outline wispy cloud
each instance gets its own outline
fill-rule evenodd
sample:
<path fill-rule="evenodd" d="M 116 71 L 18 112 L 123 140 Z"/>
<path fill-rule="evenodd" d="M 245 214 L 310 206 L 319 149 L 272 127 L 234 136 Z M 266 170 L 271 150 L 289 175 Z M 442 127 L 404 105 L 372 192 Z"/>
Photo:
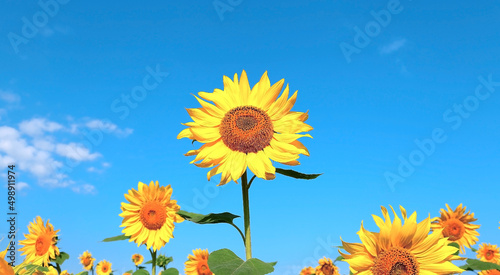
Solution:
<path fill-rule="evenodd" d="M 1 100 L 7 103 L 16 103 L 20 102 L 21 99 L 19 95 L 9 91 L 0 90 L 0 100 Z"/>
<path fill-rule="evenodd" d="M 45 187 L 68 187 L 75 192 L 82 193 L 95 193 L 95 188 L 89 184 L 79 184 L 68 175 L 80 163 L 92 164 L 103 157 L 101 153 L 95 150 L 97 145 L 88 147 L 89 143 L 81 132 L 90 131 L 101 131 L 102 136 L 108 133 L 121 137 L 128 136 L 133 130 L 128 128 L 122 129 L 113 123 L 95 119 L 83 119 L 84 122 L 68 125 L 69 122 L 61 123 L 44 118 L 34 118 L 20 122 L 17 126 L 0 126 L 0 167 L 5 167 L 10 164 L 16 164 L 17 169 L 31 175 L 37 180 L 39 185 Z M 87 170 L 102 173 L 112 165 L 108 162 L 101 162 L 99 170 L 93 166 Z M 29 189 L 29 185 L 23 183 L 20 188 Z"/>
<path fill-rule="evenodd" d="M 380 50 L 380 54 L 389 54 L 394 52 L 398 50 L 404 46 L 406 44 L 407 40 L 405 39 L 400 39 L 395 41 L 394 41 L 391 43 L 382 47 Z"/>

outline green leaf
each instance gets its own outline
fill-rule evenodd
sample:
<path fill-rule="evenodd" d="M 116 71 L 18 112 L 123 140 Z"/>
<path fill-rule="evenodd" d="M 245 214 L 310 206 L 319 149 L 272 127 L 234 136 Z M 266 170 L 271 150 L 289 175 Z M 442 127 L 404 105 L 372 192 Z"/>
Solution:
<path fill-rule="evenodd" d="M 141 269 L 136 271 L 131 275 L 150 275 L 150 274 L 147 270 Z"/>
<path fill-rule="evenodd" d="M 142 264 L 152 264 L 152 260 L 150 260 L 144 263 Z"/>
<path fill-rule="evenodd" d="M 254 258 L 250 259 L 245 262 L 229 249 L 223 249 L 212 252 L 209 256 L 208 261 L 209 268 L 214 274 L 235 275 L 262 275 L 270 273 L 274 271 L 275 262 L 271 263 L 266 263 L 258 259 Z"/>
<path fill-rule="evenodd" d="M 459 255 L 460 248 L 459 244 L 455 242 L 452 242 L 448 244 L 448 246 L 452 246 L 458 249 L 455 253 L 452 254 L 455 255 Z"/>
<path fill-rule="evenodd" d="M 133 272 L 133 270 L 129 270 L 124 273 L 128 273 L 132 274 Z"/>
<path fill-rule="evenodd" d="M 472 252 L 477 252 L 477 249 L 473 247 L 470 248 Z"/>
<path fill-rule="evenodd" d="M 179 275 L 179 271 L 175 268 L 169 268 L 161 272 L 161 275 Z"/>
<path fill-rule="evenodd" d="M 38 266 L 36 269 L 39 271 L 46 272 L 50 271 L 49 270 L 49 268 L 47 267 Z"/>
<path fill-rule="evenodd" d="M 57 257 L 53 260 L 52 261 L 60 265 L 62 265 L 64 261 L 70 258 L 70 255 L 64 252 L 60 252 L 60 254 L 56 256 Z"/>
<path fill-rule="evenodd" d="M 103 240 L 101 241 L 104 242 L 108 242 L 124 240 L 128 240 L 130 237 L 131 236 L 126 236 L 123 234 L 124 235 L 119 235 L 114 237 L 106 238 Z"/>
<path fill-rule="evenodd" d="M 185 219 L 192 222 L 200 224 L 209 224 L 224 223 L 233 224 L 233 220 L 236 218 L 241 217 L 228 212 L 220 213 L 211 213 L 206 215 L 188 212 L 181 210 L 176 213 L 178 214 Z"/>
<path fill-rule="evenodd" d="M 144 266 L 137 266 L 138 269 L 146 269 L 146 267 Z"/>
<path fill-rule="evenodd" d="M 304 179 L 309 180 L 314 179 L 318 177 L 323 174 L 306 174 L 298 172 L 293 170 L 287 169 L 276 168 L 276 173 L 277 173 L 290 177 L 298 179 Z"/>
<path fill-rule="evenodd" d="M 75 275 L 88 275 L 88 271 L 83 271 L 77 274 Z M 130 272 L 132 272 L 131 270 Z"/>
<path fill-rule="evenodd" d="M 342 261 L 344 258 L 342 256 L 338 256 L 335 260 L 336 261 Z"/>
<path fill-rule="evenodd" d="M 495 269 L 500 270 L 500 265 L 488 262 L 484 262 L 479 260 L 473 259 L 468 259 L 466 260 L 467 264 L 466 265 L 459 267 L 465 270 L 488 270 Z"/>

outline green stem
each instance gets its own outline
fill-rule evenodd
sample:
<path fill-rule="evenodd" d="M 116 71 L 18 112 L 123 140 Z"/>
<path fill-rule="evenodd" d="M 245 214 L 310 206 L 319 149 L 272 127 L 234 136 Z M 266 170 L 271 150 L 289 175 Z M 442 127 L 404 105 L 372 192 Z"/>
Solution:
<path fill-rule="evenodd" d="M 156 257 L 157 251 L 152 251 L 150 248 L 149 252 L 150 251 L 152 259 L 152 274 L 155 275 L 156 275 Z"/>
<path fill-rule="evenodd" d="M 247 172 L 246 170 L 242 176 L 242 191 L 243 201 L 244 219 L 245 243 L 246 260 L 252 259 L 251 244 L 250 221 L 249 197 L 249 187 L 247 183 Z"/>

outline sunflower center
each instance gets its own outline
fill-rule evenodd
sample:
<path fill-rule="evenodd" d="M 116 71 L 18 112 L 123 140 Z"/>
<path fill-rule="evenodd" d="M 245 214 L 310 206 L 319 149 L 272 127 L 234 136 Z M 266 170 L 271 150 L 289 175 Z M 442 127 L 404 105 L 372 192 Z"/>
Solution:
<path fill-rule="evenodd" d="M 91 263 L 91 258 L 84 258 L 83 261 L 83 265 L 86 266 L 90 265 Z"/>
<path fill-rule="evenodd" d="M 323 274 L 328 275 L 333 275 L 334 273 L 334 271 L 331 265 L 324 265 L 321 268 L 321 272 L 322 270 Z"/>
<path fill-rule="evenodd" d="M 42 235 L 38 237 L 35 244 L 36 255 L 39 256 L 44 255 L 48 251 L 51 244 L 52 244 L 52 240 L 51 236 L 47 235 Z"/>
<path fill-rule="evenodd" d="M 485 256 L 486 260 L 490 260 L 494 258 L 494 252 L 490 250 L 486 252 Z"/>
<path fill-rule="evenodd" d="M 222 121 L 219 129 L 222 140 L 231 150 L 246 153 L 256 153 L 269 145 L 274 133 L 272 121 L 267 113 L 257 107 L 251 106 L 241 106 L 233 109 L 226 113 Z"/>
<path fill-rule="evenodd" d="M 419 274 L 419 267 L 417 262 L 414 256 L 406 249 L 399 247 L 393 247 L 388 250 L 381 253 L 375 260 L 374 266 L 372 268 L 372 273 L 375 275 L 414 275 Z"/>
<path fill-rule="evenodd" d="M 152 230 L 157 230 L 161 228 L 166 221 L 167 213 L 165 208 L 160 202 L 154 201 L 149 201 L 151 202 L 146 202 L 143 206 L 140 211 L 140 219 L 142 223 L 147 229 Z"/>
<path fill-rule="evenodd" d="M 212 273 L 205 262 L 201 262 L 203 263 L 199 263 L 198 266 L 197 271 L 199 275 L 211 275 Z"/>
<path fill-rule="evenodd" d="M 107 266 L 103 266 L 102 269 L 103 272 L 107 272 L 108 269 Z"/>
<path fill-rule="evenodd" d="M 448 240 L 452 241 L 456 241 L 460 239 L 464 235 L 465 231 L 465 229 L 464 224 L 459 220 L 455 219 L 451 219 L 446 222 L 446 223 L 444 227 L 443 234 L 443 236 L 448 237 L 449 237 Z"/>

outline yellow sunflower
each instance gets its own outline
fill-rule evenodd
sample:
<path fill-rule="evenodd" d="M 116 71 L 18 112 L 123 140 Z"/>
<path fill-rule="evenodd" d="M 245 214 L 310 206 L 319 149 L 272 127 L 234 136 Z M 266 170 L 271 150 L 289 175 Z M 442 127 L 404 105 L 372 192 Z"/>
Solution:
<path fill-rule="evenodd" d="M 299 154 L 309 156 L 308 149 L 297 139 L 301 137 L 312 137 L 308 134 L 299 134 L 314 129 L 304 122 L 308 117 L 307 113 L 290 111 L 295 103 L 297 96 L 297 91 L 289 98 L 289 89 L 288 84 L 278 99 L 284 83 L 283 79 L 271 86 L 266 71 L 258 82 L 251 90 L 245 70 L 243 71 L 239 81 L 236 73 L 233 81 L 228 76 L 223 76 L 224 90 L 215 89 L 213 93 L 199 92 L 198 95 L 206 101 L 195 96 L 202 108 L 187 109 L 188 113 L 194 121 L 182 124 L 189 127 L 180 132 L 176 138 L 188 138 L 203 143 L 200 149 L 187 152 L 186 156 L 196 155 L 195 159 L 191 162 L 200 167 L 213 167 L 207 174 L 208 179 L 217 174 L 222 173 L 219 185 L 223 185 L 232 180 L 236 182 L 248 168 L 258 177 L 268 180 L 275 178 L 275 168 L 270 160 L 289 165 L 298 165 Z"/>
<path fill-rule="evenodd" d="M 315 269 L 312 267 L 306 267 L 302 269 L 299 275 L 311 275 L 315 274 Z"/>
<path fill-rule="evenodd" d="M 96 266 L 96 271 L 97 275 L 108 275 L 112 272 L 111 265 L 113 265 L 109 262 L 105 260 L 101 260 Z"/>
<path fill-rule="evenodd" d="M 210 275 L 214 274 L 210 271 L 208 264 L 208 257 L 209 255 L 208 250 L 195 249 L 197 250 L 193 250 L 194 257 L 193 255 L 188 255 L 188 261 L 185 262 L 185 271 L 186 275 Z"/>
<path fill-rule="evenodd" d="M 79 258 L 82 265 L 85 270 L 89 270 L 93 268 L 93 263 L 94 265 L 95 258 L 92 258 L 92 254 L 87 251 L 85 251 Z"/>
<path fill-rule="evenodd" d="M 333 264 L 331 259 L 324 257 L 324 258 L 319 260 L 319 264 L 316 268 L 315 271 L 317 272 L 314 274 L 319 275 L 339 275 L 338 268 L 334 265 Z"/>
<path fill-rule="evenodd" d="M 7 248 L 7 249 L 1 252 L 0 253 L 0 274 L 5 275 L 14 275 L 14 271 L 12 267 L 8 263 L 5 259 L 8 247 Z"/>
<path fill-rule="evenodd" d="M 500 275 L 500 271 L 495 269 L 496 270 L 487 270 L 479 272 L 478 275 Z"/>
<path fill-rule="evenodd" d="M 26 255 L 25 262 L 28 262 L 36 264 L 41 264 L 46 267 L 52 259 L 54 259 L 60 254 L 57 245 L 58 238 L 56 234 L 61 230 L 55 230 L 48 220 L 45 227 L 41 217 L 37 216 L 33 224 L 31 221 L 29 227 L 28 225 L 29 234 L 24 234 L 25 240 L 18 242 L 24 246 L 18 250 L 25 252 L 20 255 Z"/>
<path fill-rule="evenodd" d="M 158 250 L 173 238 L 174 222 L 179 223 L 185 220 L 176 213 L 181 209 L 176 200 L 171 200 L 172 190 L 170 185 L 164 187 L 159 185 L 158 181 L 155 182 L 151 181 L 149 186 L 139 181 L 138 191 L 133 189 L 129 190 L 125 197 L 130 203 L 122 203 L 121 210 L 123 211 L 119 216 L 124 217 L 120 227 L 125 227 L 122 231 L 126 236 L 130 236 L 130 242 L 135 241 L 139 246 L 146 243 L 147 249 L 153 248 L 154 252 Z"/>
<path fill-rule="evenodd" d="M 484 243 L 480 245 L 478 250 L 476 252 L 476 257 L 482 261 L 495 263 L 498 264 L 500 263 L 500 248 L 495 245 L 493 245 Z"/>
<path fill-rule="evenodd" d="M 400 206 L 404 224 L 391 206 L 395 219 L 392 223 L 386 207 L 381 207 L 385 221 L 376 215 L 372 215 L 377 225 L 380 229 L 378 233 L 365 230 L 362 221 L 360 230 L 358 234 L 362 243 L 347 243 L 342 240 L 343 248 L 347 253 L 340 252 L 346 262 L 350 265 L 350 269 L 354 274 L 373 275 L 418 274 L 424 275 L 460 273 L 464 271 L 449 261 L 464 259 L 454 255 L 458 248 L 448 245 L 447 239 L 442 236 L 442 229 L 436 229 L 430 236 L 430 217 L 419 223 L 416 222 L 416 211 L 408 218 L 405 209 Z"/>
<path fill-rule="evenodd" d="M 432 230 L 441 229 L 444 237 L 448 237 L 448 240 L 459 244 L 461 254 L 465 253 L 465 247 L 469 248 L 477 242 L 479 234 L 476 230 L 481 226 L 470 223 L 478 220 L 474 218 L 474 214 L 466 213 L 466 207 L 462 207 L 462 203 L 453 211 L 446 203 L 447 211 L 441 209 L 440 211 L 441 217 L 433 218 L 431 226 Z"/>
<path fill-rule="evenodd" d="M 48 267 L 49 271 L 44 272 L 37 270 L 32 273 L 32 275 L 58 275 L 58 272 L 54 267 L 50 266 Z M 62 272 L 61 275 L 63 275 Z"/>
<path fill-rule="evenodd" d="M 143 262 L 144 258 L 141 254 L 133 254 L 132 256 L 132 260 L 136 266 L 141 264 Z"/>

